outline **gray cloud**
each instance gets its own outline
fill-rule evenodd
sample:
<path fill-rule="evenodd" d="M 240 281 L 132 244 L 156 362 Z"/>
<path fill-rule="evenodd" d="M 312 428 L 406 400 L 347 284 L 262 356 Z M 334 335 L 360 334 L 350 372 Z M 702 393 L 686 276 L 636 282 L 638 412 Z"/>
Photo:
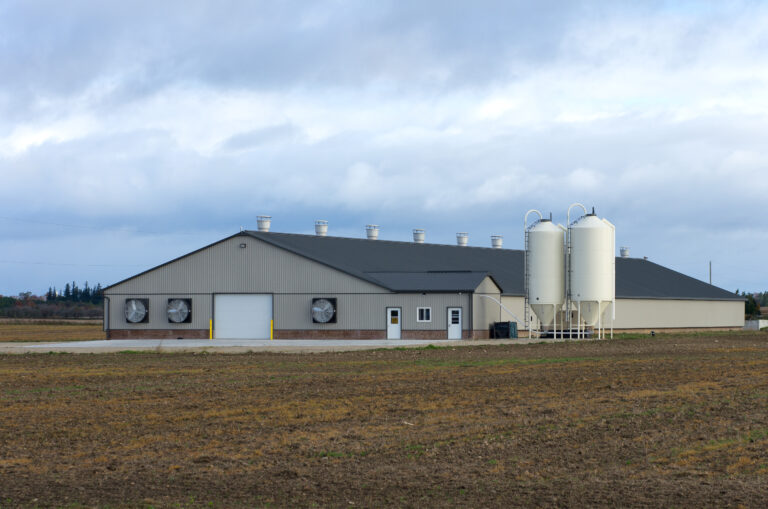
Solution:
<path fill-rule="evenodd" d="M 429 240 L 453 243 L 455 231 L 470 231 L 472 245 L 487 245 L 490 234 L 503 233 L 510 248 L 522 245 L 522 216 L 529 207 L 550 211 L 562 223 L 567 205 L 577 200 L 594 206 L 619 227 L 618 241 L 660 262 L 699 277 L 710 258 L 722 269 L 720 285 L 758 290 L 768 288 L 768 276 L 753 265 L 768 248 L 768 235 L 759 222 L 768 192 L 768 154 L 763 139 L 768 127 L 768 8 L 752 3 L 685 4 L 600 2 L 485 2 L 468 7 L 462 2 L 291 3 L 207 2 L 102 3 L 10 2 L 0 8 L 0 193 L 8 219 L 0 219 L 1 250 L 20 260 L 46 261 L 41 253 L 56 253 L 55 263 L 69 263 L 84 275 L 65 277 L 110 283 L 138 265 L 158 263 L 255 222 L 255 214 L 272 213 L 277 230 L 310 232 L 313 218 L 330 219 L 332 232 L 362 235 L 365 222 L 379 222 L 384 238 L 407 240 L 412 227 L 427 227 Z M 45 289 L 57 273 L 0 262 L 0 293 Z M 111 269 L 90 267 L 114 257 L 127 267 Z M 88 226 L 84 230 L 47 223 Z"/>
<path fill-rule="evenodd" d="M 287 124 L 282 124 L 258 129 L 234 135 L 225 140 L 221 145 L 224 150 L 245 150 L 254 148 L 270 142 L 274 142 L 282 140 L 294 140 L 302 135 L 301 131 L 294 126 Z"/>

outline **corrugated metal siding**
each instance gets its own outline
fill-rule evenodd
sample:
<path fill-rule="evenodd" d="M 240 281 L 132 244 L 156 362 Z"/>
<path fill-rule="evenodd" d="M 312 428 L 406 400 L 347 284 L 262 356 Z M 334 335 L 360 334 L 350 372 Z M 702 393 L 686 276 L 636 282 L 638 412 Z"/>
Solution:
<path fill-rule="evenodd" d="M 386 325 L 386 307 L 402 307 L 403 330 L 447 330 L 447 307 L 463 307 L 465 316 L 469 309 L 469 294 L 368 294 L 364 295 L 342 294 L 330 292 L 325 294 L 275 294 L 275 329 L 296 330 L 325 329 L 332 330 L 384 330 Z M 310 312 L 312 297 L 337 297 L 337 324 L 320 324 L 312 323 Z M 432 307 L 432 322 L 417 322 L 416 307 Z M 463 327 L 467 328 L 469 324 L 465 317 Z"/>
<path fill-rule="evenodd" d="M 166 293 L 164 294 L 142 295 L 116 295 L 110 296 L 109 305 L 109 329 L 208 329 L 211 312 L 212 299 L 210 294 Z M 124 312 L 125 299 L 130 297 L 145 298 L 149 299 L 149 323 L 132 324 L 125 319 Z M 169 298 L 188 298 L 192 300 L 192 319 L 190 323 L 168 323 L 166 308 Z"/>
<path fill-rule="evenodd" d="M 468 314 L 470 307 L 468 294 L 397 294 L 321 264 L 248 237 L 236 237 L 110 288 L 105 294 L 110 298 L 109 325 L 110 329 L 207 329 L 212 315 L 212 293 L 273 293 L 275 328 L 293 330 L 332 329 L 385 330 L 385 307 L 401 307 L 403 311 L 403 330 L 447 330 L 447 307 L 462 307 L 464 311 L 464 329 L 469 326 Z M 312 297 L 337 297 L 339 313 L 337 324 L 315 324 L 311 322 L 310 307 Z M 193 321 L 189 324 L 168 323 L 165 309 L 168 298 L 191 298 L 193 307 Z M 150 313 L 149 324 L 131 324 L 126 321 L 123 313 L 125 298 L 150 298 Z M 420 323 L 416 321 L 416 307 L 432 307 L 432 322 Z M 244 249 L 238 247 L 242 241 L 248 246 Z"/>
<path fill-rule="evenodd" d="M 105 295 L 151 294 L 163 292 L 190 293 L 274 293 L 296 292 L 389 293 L 385 289 L 308 259 L 270 245 L 252 237 L 238 236 L 110 288 Z M 239 248 L 240 243 L 246 243 L 246 249 Z"/>

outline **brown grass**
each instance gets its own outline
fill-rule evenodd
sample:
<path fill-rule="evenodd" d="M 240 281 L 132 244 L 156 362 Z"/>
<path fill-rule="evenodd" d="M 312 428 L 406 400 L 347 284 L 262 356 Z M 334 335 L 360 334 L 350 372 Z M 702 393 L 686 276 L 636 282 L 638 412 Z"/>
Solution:
<path fill-rule="evenodd" d="M 762 507 L 768 495 L 768 346 L 765 335 L 714 336 L 517 346 L 493 346 L 294 355 L 280 354 L 137 354 L 0 356 L 0 506 L 131 506 L 356 507 L 664 506 L 729 506 Z"/>
<path fill-rule="evenodd" d="M 0 342 L 36 342 L 102 340 L 106 338 L 101 321 L 53 320 L 55 321 L 27 320 L 10 320 L 0 321 Z"/>

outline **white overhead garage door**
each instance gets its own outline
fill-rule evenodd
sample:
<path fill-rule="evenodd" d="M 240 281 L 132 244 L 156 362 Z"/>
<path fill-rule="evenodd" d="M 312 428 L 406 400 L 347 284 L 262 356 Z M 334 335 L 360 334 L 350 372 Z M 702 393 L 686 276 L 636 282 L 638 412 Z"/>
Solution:
<path fill-rule="evenodd" d="M 269 339 L 272 319 L 272 296 L 261 294 L 216 294 L 214 300 L 214 338 L 261 339 Z"/>

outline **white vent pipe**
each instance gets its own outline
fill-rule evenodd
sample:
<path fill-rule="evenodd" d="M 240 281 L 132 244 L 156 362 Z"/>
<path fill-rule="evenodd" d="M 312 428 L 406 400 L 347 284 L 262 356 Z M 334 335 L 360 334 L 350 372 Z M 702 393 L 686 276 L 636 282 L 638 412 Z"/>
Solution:
<path fill-rule="evenodd" d="M 413 229 L 413 241 L 416 243 L 423 244 L 425 241 L 425 230 L 423 229 Z"/>
<path fill-rule="evenodd" d="M 491 238 L 491 242 L 492 248 L 497 249 L 501 249 L 503 244 L 503 236 L 501 235 L 492 235 Z"/>
<path fill-rule="evenodd" d="M 468 233 L 466 232 L 457 232 L 456 236 L 457 238 L 457 245 L 460 246 L 467 246 L 468 244 Z"/>
<path fill-rule="evenodd" d="M 378 239 L 379 231 L 379 226 L 374 224 L 368 224 L 367 226 L 366 224 L 366 229 L 367 239 L 372 240 L 376 240 Z"/>
<path fill-rule="evenodd" d="M 620 256 L 623 258 L 629 258 L 630 256 L 630 248 L 628 247 L 620 247 Z"/>
<path fill-rule="evenodd" d="M 269 232 L 271 225 L 271 216 L 265 215 L 261 215 L 257 217 L 258 232 Z"/>
<path fill-rule="evenodd" d="M 328 227 L 328 221 L 324 220 L 316 220 L 315 223 L 315 232 L 317 236 L 325 236 L 327 235 Z"/>

